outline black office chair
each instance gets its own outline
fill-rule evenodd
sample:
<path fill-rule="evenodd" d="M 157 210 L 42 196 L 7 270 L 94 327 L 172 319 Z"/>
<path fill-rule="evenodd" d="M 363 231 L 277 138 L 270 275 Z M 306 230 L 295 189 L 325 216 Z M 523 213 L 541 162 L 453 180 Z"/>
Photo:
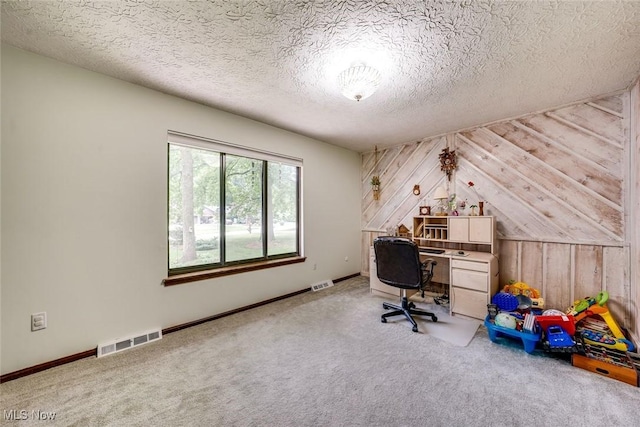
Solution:
<path fill-rule="evenodd" d="M 380 281 L 385 284 L 402 289 L 401 306 L 385 302 L 382 307 L 387 310 L 395 310 L 381 315 L 381 322 L 386 323 L 389 316 L 404 315 L 413 326 L 413 332 L 418 332 L 418 327 L 412 315 L 422 315 L 431 317 L 433 322 L 437 322 L 437 317 L 432 313 L 414 308 L 415 304 L 409 302 L 405 291 L 411 289 L 419 290 L 424 293 L 424 287 L 429 284 L 433 276 L 433 268 L 437 263 L 431 259 L 421 262 L 417 245 L 409 239 L 389 236 L 385 236 L 374 239 L 374 248 L 376 259 L 377 274 Z"/>

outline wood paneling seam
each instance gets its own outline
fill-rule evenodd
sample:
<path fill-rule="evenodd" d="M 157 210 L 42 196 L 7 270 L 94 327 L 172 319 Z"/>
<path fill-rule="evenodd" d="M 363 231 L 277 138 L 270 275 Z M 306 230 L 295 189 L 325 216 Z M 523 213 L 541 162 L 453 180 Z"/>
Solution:
<path fill-rule="evenodd" d="M 563 118 L 552 112 L 545 113 L 545 115 L 566 125 L 574 129 L 587 134 L 596 138 L 614 147 L 614 148 L 621 149 L 623 145 L 619 142 L 615 141 L 598 134 L 575 123 Z"/>
<path fill-rule="evenodd" d="M 528 210 L 533 215 L 537 215 L 537 212 L 532 208 L 530 204 L 522 199 L 499 183 L 494 181 L 493 186 L 500 188 L 506 193 L 510 193 L 510 198 L 517 201 L 523 208 Z M 473 146 L 477 150 L 481 151 L 487 155 L 499 161 L 496 157 L 479 147 L 466 137 L 462 135 L 456 135 L 462 140 Z M 523 217 L 523 214 L 518 217 L 510 217 L 509 219 L 516 224 L 523 230 L 527 230 L 526 224 L 518 220 L 519 217 Z M 548 228 L 558 234 L 561 234 L 565 231 L 554 223 L 548 224 Z M 471 162 L 467 162 L 466 165 L 477 172 L 479 174 L 486 176 L 484 172 L 478 168 Z"/>
<path fill-rule="evenodd" d="M 571 302 L 575 301 L 575 292 L 576 281 L 575 258 L 576 260 L 575 251 L 575 245 L 571 245 L 570 248 L 570 297 Z"/>
<path fill-rule="evenodd" d="M 542 295 L 545 295 L 547 290 L 547 265 L 548 261 L 547 259 L 548 255 L 547 244 L 543 242 L 542 245 L 542 287 L 541 291 Z"/>
<path fill-rule="evenodd" d="M 605 107 L 599 105 L 593 102 L 587 102 L 586 105 L 588 105 L 592 107 L 600 110 L 607 113 L 618 117 L 622 119 L 624 119 L 624 115 L 623 113 L 619 113 L 615 111 L 609 109 Z"/>
<path fill-rule="evenodd" d="M 512 241 L 535 242 L 548 243 L 566 244 L 583 245 L 594 246 L 611 247 L 622 248 L 629 247 L 629 243 L 622 241 L 609 241 L 605 242 L 593 241 L 575 241 L 567 240 L 539 239 L 532 238 L 528 236 L 524 237 L 513 236 L 507 237 L 501 235 L 498 238 L 499 240 Z"/>
<path fill-rule="evenodd" d="M 520 240 L 517 244 L 517 276 L 519 281 L 523 280 L 522 279 L 522 243 Z"/>
<path fill-rule="evenodd" d="M 601 248 L 602 255 L 601 270 L 601 291 L 607 291 L 608 287 L 607 278 L 606 271 L 607 273 L 607 257 L 605 252 L 606 250 L 605 248 Z"/>
<path fill-rule="evenodd" d="M 602 203 L 619 212 L 623 213 L 623 207 L 608 199 L 571 177 L 559 171 L 537 157 L 533 155 L 529 155 L 530 158 L 542 167 L 546 169 L 554 174 L 559 175 L 566 181 L 577 184 L 579 186 L 580 190 L 588 194 Z M 482 131 L 492 138 L 497 138 L 506 143 L 512 145 L 516 149 L 528 154 L 527 151 L 515 145 L 510 141 L 487 128 L 483 127 Z M 599 224 L 591 219 L 591 218 L 585 215 L 585 218 L 589 219 L 594 224 Z M 607 230 L 606 228 L 601 227 L 602 231 Z M 519 174 L 523 176 L 525 175 Z"/>
<path fill-rule="evenodd" d="M 561 205 L 567 205 L 566 201 L 560 198 L 540 184 L 532 181 L 518 170 L 514 168 L 511 173 L 518 175 L 526 181 L 529 181 L 529 185 L 535 188 L 542 193 L 547 195 L 549 198 L 554 200 Z M 621 239 L 616 234 L 593 219 L 581 210 L 574 210 L 574 212 L 584 220 L 607 235 L 615 239 Z M 510 142 L 486 128 L 480 128 L 477 130 L 492 137 L 496 137 L 505 142 L 508 143 Z M 476 149 L 484 152 L 488 155 L 499 161 L 496 157 L 476 145 Z M 541 163 L 545 167 L 549 169 L 550 167 L 543 162 L 542 162 L 534 156 L 537 162 Z M 469 141 L 467 138 L 463 137 L 465 140 Z M 559 231 L 563 231 L 560 228 Z"/>
<path fill-rule="evenodd" d="M 544 134 L 541 133 L 517 121 L 511 121 L 510 123 L 522 130 L 548 143 L 553 145 L 560 150 L 564 152 L 569 156 L 578 157 L 580 160 L 590 164 L 594 167 L 604 172 L 605 173 L 610 174 L 610 171 L 605 167 L 596 162 L 589 158 L 578 153 L 572 151 L 567 147 Z"/>

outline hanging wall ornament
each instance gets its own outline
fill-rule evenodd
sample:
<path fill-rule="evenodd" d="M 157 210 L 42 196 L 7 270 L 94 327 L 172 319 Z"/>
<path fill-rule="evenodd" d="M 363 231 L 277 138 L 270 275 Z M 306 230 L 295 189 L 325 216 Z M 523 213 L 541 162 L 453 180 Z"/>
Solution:
<path fill-rule="evenodd" d="M 439 156 L 441 165 L 441 171 L 445 172 L 449 181 L 451 180 L 451 173 L 457 168 L 456 160 L 457 162 L 455 150 L 450 152 L 448 147 L 445 147 L 442 151 Z"/>
<path fill-rule="evenodd" d="M 375 176 L 374 174 L 371 179 L 371 183 L 373 195 L 374 200 L 379 200 L 380 194 L 380 179 L 376 172 Z M 374 153 L 375 159 L 374 166 L 374 170 L 377 170 L 378 162 L 378 151 L 377 146 L 376 144 Z"/>

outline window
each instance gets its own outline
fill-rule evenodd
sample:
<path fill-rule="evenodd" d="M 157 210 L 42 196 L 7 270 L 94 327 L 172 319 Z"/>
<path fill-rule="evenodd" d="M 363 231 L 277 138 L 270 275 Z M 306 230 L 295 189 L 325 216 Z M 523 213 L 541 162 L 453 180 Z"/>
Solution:
<path fill-rule="evenodd" d="M 206 270 L 300 255 L 300 224 L 301 160 L 266 152 L 257 151 L 238 146 L 177 133 L 170 132 L 168 139 L 168 261 L 169 275 Z"/>

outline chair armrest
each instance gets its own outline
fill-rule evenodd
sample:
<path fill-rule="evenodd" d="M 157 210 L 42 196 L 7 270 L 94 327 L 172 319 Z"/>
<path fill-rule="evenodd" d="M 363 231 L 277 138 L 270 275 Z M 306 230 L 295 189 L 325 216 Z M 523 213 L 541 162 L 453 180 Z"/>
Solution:
<path fill-rule="evenodd" d="M 438 264 L 437 263 L 434 259 L 428 258 L 430 259 L 427 259 L 421 263 L 421 267 L 423 271 L 427 271 L 428 270 L 431 274 L 433 271 L 433 267 Z"/>
<path fill-rule="evenodd" d="M 421 263 L 421 269 L 423 273 L 423 285 L 424 285 L 430 282 L 432 277 L 433 277 L 433 272 L 434 266 L 438 264 L 435 260 L 431 259 L 427 259 Z"/>

